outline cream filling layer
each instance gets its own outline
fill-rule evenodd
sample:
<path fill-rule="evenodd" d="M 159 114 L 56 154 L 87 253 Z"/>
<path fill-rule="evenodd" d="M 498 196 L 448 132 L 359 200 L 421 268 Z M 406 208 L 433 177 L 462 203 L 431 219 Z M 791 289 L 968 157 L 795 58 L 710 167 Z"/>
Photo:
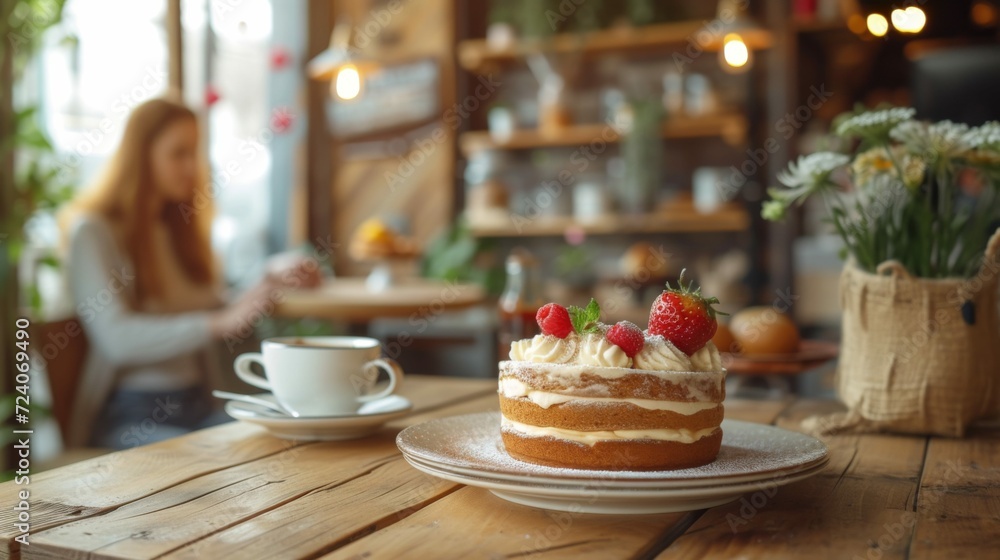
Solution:
<path fill-rule="evenodd" d="M 628 403 L 645 409 L 669 411 L 688 416 L 704 410 L 713 409 L 719 406 L 719 403 L 707 402 L 683 402 L 648 399 L 601 397 L 584 397 L 561 394 L 533 389 L 514 377 L 502 377 L 500 381 L 500 393 L 506 397 L 511 398 L 525 397 L 535 404 L 545 409 L 557 404 L 561 404 L 569 402 L 594 403 L 602 402 L 615 403 Z"/>
<path fill-rule="evenodd" d="M 690 396 L 699 401 L 711 401 L 707 390 L 710 386 L 715 392 L 721 392 L 726 373 L 724 369 L 712 372 L 642 371 L 628 368 L 592 367 L 570 364 L 534 363 L 524 363 L 516 361 L 503 361 L 499 363 L 500 375 L 514 376 L 520 371 L 528 372 L 532 376 L 539 376 L 565 387 L 572 387 L 579 384 L 581 373 L 585 373 L 610 380 L 623 378 L 627 375 L 641 375 L 654 376 L 673 383 L 685 385 Z"/>
<path fill-rule="evenodd" d="M 683 429 L 616 430 L 610 431 L 581 431 L 550 427 L 539 427 L 516 422 L 501 416 L 501 427 L 531 437 L 550 437 L 572 441 L 592 446 L 601 441 L 639 440 L 644 439 L 675 442 L 688 444 L 695 442 L 714 433 L 719 428 L 713 427 L 695 431 Z"/>

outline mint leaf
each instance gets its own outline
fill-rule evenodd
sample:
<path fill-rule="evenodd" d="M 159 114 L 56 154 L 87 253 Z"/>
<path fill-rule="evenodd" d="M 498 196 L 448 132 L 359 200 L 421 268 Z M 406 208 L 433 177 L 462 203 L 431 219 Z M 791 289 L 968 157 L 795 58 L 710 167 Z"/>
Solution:
<path fill-rule="evenodd" d="M 567 308 L 574 331 L 579 333 L 584 326 L 586 321 L 584 317 L 585 310 L 576 306 L 571 305 Z"/>
<path fill-rule="evenodd" d="M 593 297 L 585 308 L 581 308 L 576 306 L 569 306 L 568 310 L 573 328 L 579 334 L 595 333 L 600 332 L 598 325 L 600 317 L 600 306 Z"/>

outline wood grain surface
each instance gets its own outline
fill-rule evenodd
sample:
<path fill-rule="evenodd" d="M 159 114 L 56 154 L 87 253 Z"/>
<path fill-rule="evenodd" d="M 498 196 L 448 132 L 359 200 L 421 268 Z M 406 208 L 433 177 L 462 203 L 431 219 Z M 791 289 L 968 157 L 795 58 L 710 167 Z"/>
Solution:
<path fill-rule="evenodd" d="M 782 488 L 763 486 L 729 505 L 690 513 L 628 516 L 552 512 L 505 502 L 487 491 L 438 479 L 409 467 L 393 442 L 400 429 L 431 419 L 497 409 L 496 381 L 408 375 L 403 393 L 414 402 L 414 410 L 371 437 L 356 441 L 294 443 L 271 437 L 259 427 L 234 422 L 161 443 L 95 458 L 33 476 L 31 483 L 31 545 L 14 543 L 14 509 L 0 508 L 0 558 L 30 559 L 191 558 L 764 558 L 989 558 L 1000 546 L 1000 434 L 983 428 L 962 439 L 867 434 L 826 437 L 832 461 L 820 475 Z M 799 430 L 802 419 L 842 409 L 836 402 L 787 398 L 780 400 L 726 400 L 726 417 Z M 20 487 L 5 482 L 0 489 L 12 501 Z"/>

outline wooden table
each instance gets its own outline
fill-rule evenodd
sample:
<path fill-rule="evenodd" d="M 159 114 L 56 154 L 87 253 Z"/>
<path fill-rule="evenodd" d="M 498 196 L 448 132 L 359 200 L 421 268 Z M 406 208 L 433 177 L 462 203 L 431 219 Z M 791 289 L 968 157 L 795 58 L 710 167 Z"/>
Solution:
<path fill-rule="evenodd" d="M 0 485 L 5 502 L 0 514 L 3 558 L 547 558 L 997 558 L 1000 541 L 1000 433 L 980 430 L 964 440 L 880 435 L 828 437 L 832 463 L 819 476 L 769 492 L 766 488 L 739 501 L 706 511 L 640 516 L 600 516 L 543 511 L 502 501 L 486 491 L 440 480 L 410 468 L 395 448 L 394 437 L 401 428 L 433 418 L 498 408 L 494 381 L 410 376 L 404 392 L 415 402 L 415 411 L 369 439 L 336 443 L 294 443 L 269 437 L 260 427 L 231 423 L 158 444 L 104 456 L 33 476 L 30 486 Z M 802 417 L 840 409 L 834 402 L 787 399 L 778 401 L 726 401 L 727 417 L 797 428 Z M 13 542 L 14 497 L 23 488 L 31 491 L 31 530 L 29 547 Z"/>
<path fill-rule="evenodd" d="M 275 314 L 284 317 L 341 320 L 358 323 L 366 323 L 376 318 L 417 316 L 425 318 L 435 316 L 445 311 L 464 309 L 480 304 L 485 296 L 481 286 L 418 278 L 400 279 L 398 283 L 385 291 L 373 292 L 365 289 L 365 278 L 332 278 L 316 289 L 289 291 L 276 307 Z"/>

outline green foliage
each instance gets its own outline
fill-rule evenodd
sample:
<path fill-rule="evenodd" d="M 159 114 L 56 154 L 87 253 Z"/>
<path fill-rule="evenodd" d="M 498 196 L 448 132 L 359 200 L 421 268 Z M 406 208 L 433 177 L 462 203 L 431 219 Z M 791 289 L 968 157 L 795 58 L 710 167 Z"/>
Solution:
<path fill-rule="evenodd" d="M 627 11 L 629 19 L 634 25 L 646 25 L 652 23 L 656 17 L 656 9 L 652 0 L 627 0 Z"/>
<path fill-rule="evenodd" d="M 464 220 L 459 219 L 442 234 L 436 238 L 426 247 L 421 265 L 422 276 L 456 282 L 480 283 L 488 294 L 496 295 L 502 292 L 505 279 L 503 268 L 495 257 L 493 242 L 476 238 L 471 233 Z"/>
<path fill-rule="evenodd" d="M 0 286 L 14 306 L 20 301 L 17 294 L 16 269 L 24 242 L 24 224 L 38 212 L 54 210 L 72 196 L 72 188 L 64 182 L 50 142 L 38 125 L 39 119 L 36 106 L 15 107 L 11 87 L 0 88 L 0 129 L 0 163 L 13 162 L 13 168 L 0 173 L 0 198 L 3 202 L 0 224 Z M 41 41 L 45 29 L 59 22 L 65 0 L 19 0 L 0 3 L 0 34 L 4 39 L 0 44 L 0 67 L 8 69 L 11 74 L 0 78 L 17 82 Z M 37 289 L 28 286 L 28 298 L 35 310 L 40 307 Z"/>
<path fill-rule="evenodd" d="M 621 153 L 625 163 L 626 175 L 624 183 L 620 188 L 625 210 L 632 212 L 648 211 L 652 196 L 660 186 L 661 176 L 662 143 L 661 130 L 664 113 L 662 102 L 658 99 L 651 98 L 634 100 L 630 102 L 633 111 L 631 128 L 627 130 L 621 143 Z"/>
<path fill-rule="evenodd" d="M 520 26 L 521 32 L 525 38 L 531 38 L 542 39 L 550 36 L 561 30 L 568 19 L 560 13 L 560 0 L 523 0 L 521 4 L 520 17 Z"/>
<path fill-rule="evenodd" d="M 920 186 L 919 190 L 910 197 L 898 197 L 880 209 L 857 199 L 849 207 L 841 198 L 829 194 L 830 214 L 829 221 L 844 240 L 848 251 L 863 269 L 874 273 L 880 263 L 890 260 L 898 260 L 914 275 L 927 278 L 969 277 L 977 273 L 994 220 L 1000 219 L 996 183 L 984 189 L 975 203 L 956 208 L 957 192 L 950 174 L 944 173 Z"/>
<path fill-rule="evenodd" d="M 52 156 L 51 144 L 38 127 L 35 107 L 14 107 L 13 84 L 18 82 L 41 40 L 45 30 L 59 21 L 65 0 L 1 0 L 0 5 L 0 321 L 11 326 L 17 315 L 20 301 L 17 265 L 23 244 L 25 223 L 37 210 L 54 208 L 68 197 L 69 189 L 60 184 Z M 7 361 L 12 343 L 12 330 L 4 328 L 5 339 L 1 341 L 0 360 Z M 3 395 L 0 415 L 6 420 L 10 418 L 15 394 Z M 40 406 L 32 405 L 33 419 L 38 419 L 47 413 Z M 35 287 L 30 288 L 32 304 L 40 306 Z M 7 478 L 13 473 L 4 470 L 2 477 Z M 2 386 L 9 387 L 11 380 L 7 379 Z M 0 443 L 7 446 L 6 434 Z"/>
<path fill-rule="evenodd" d="M 567 23 L 567 28 L 575 32 L 583 33 L 600 29 L 606 11 L 605 4 L 602 0 L 587 0 L 578 6 L 574 15 Z"/>
<path fill-rule="evenodd" d="M 60 171 L 53 156 L 51 144 L 38 125 L 37 107 L 31 106 L 20 108 L 14 106 L 10 90 L 3 88 L 0 92 L 0 112 L 11 117 L 0 121 L 8 129 L 0 131 L 0 162 L 14 162 L 13 173 L 0 180 L 4 202 L 3 215 L 0 221 L 0 235 L 3 241 L 3 256 L 7 263 L 16 263 L 23 240 L 23 226 L 37 211 L 54 209 L 71 197 L 72 189 L 61 180 Z M 1 3 L 0 14 L 0 56 L 4 67 L 10 68 L 11 75 L 0 78 L 18 81 L 25 67 L 40 43 L 45 29 L 59 22 L 65 0 L 19 0 Z"/>
<path fill-rule="evenodd" d="M 583 245 L 578 245 L 574 246 L 568 246 L 557 255 L 554 264 L 555 275 L 560 278 L 566 280 L 570 280 L 577 277 L 588 276 L 589 269 L 591 264 L 591 252 Z"/>
<path fill-rule="evenodd" d="M 574 330 L 580 334 L 597 333 L 601 332 L 598 323 L 600 319 L 600 307 L 596 300 L 592 298 L 587 306 L 583 308 L 571 305 L 567 308 Z"/>

